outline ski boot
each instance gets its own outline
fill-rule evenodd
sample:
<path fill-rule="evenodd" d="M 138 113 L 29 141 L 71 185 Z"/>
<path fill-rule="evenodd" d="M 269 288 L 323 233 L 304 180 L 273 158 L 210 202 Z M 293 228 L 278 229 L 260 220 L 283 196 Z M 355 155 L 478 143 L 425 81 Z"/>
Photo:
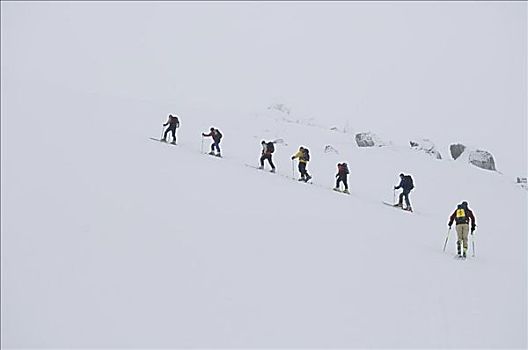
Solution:
<path fill-rule="evenodd" d="M 349 190 L 347 189 L 346 188 L 343 192 L 343 193 L 348 194 L 350 194 Z"/>
<path fill-rule="evenodd" d="M 337 187 L 333 188 L 334 191 L 341 192 L 339 188 Z"/>
<path fill-rule="evenodd" d="M 171 143 L 171 144 L 176 145 L 176 143 L 177 145 L 176 140 L 173 140 Z"/>
<path fill-rule="evenodd" d="M 222 157 L 220 152 L 219 152 L 215 155 L 218 157 Z"/>
<path fill-rule="evenodd" d="M 302 177 L 297 180 L 299 181 L 306 181 L 304 177 Z"/>
<path fill-rule="evenodd" d="M 307 175 L 306 176 L 305 182 L 308 182 L 312 177 L 313 176 Z"/>
<path fill-rule="evenodd" d="M 265 167 L 262 166 L 259 166 L 258 169 L 261 170 Z"/>
<path fill-rule="evenodd" d="M 166 142 L 168 141 L 164 138 L 159 141 L 161 142 Z"/>
<path fill-rule="evenodd" d="M 276 171 L 275 167 L 274 169 L 273 167 L 270 171 L 271 173 L 275 173 Z"/>
<path fill-rule="evenodd" d="M 216 154 L 212 151 L 207 154 L 211 155 L 215 155 Z"/>
<path fill-rule="evenodd" d="M 409 206 L 405 208 L 402 208 L 403 210 L 413 212 L 412 208 Z"/>
<path fill-rule="evenodd" d="M 403 206 L 402 203 L 397 203 L 392 206 L 397 207 L 401 207 L 403 210 Z"/>

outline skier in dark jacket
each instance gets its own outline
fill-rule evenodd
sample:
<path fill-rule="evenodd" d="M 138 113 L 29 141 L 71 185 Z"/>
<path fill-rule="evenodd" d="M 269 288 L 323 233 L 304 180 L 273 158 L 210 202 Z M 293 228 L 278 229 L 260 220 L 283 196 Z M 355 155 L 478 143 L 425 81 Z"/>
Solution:
<path fill-rule="evenodd" d="M 260 159 L 260 165 L 259 169 L 263 169 L 264 167 L 264 160 L 266 160 L 267 159 L 271 167 L 271 172 L 275 172 L 275 166 L 272 161 L 272 154 L 274 151 L 274 143 L 273 141 L 267 142 L 263 140 L 261 142 L 262 148 L 263 146 L 262 153 Z"/>
<path fill-rule="evenodd" d="M 469 223 L 471 220 L 471 235 L 473 235 L 476 227 L 476 223 L 474 214 L 468 207 L 468 203 L 465 201 L 458 205 L 456 210 L 451 214 L 448 224 L 450 229 L 454 221 L 456 222 L 457 240 L 457 252 L 459 256 L 465 258 L 468 246 Z M 461 249 L 463 245 L 463 250 L 461 253 Z"/>
<path fill-rule="evenodd" d="M 401 180 L 399 185 L 394 187 L 395 190 L 402 188 L 403 190 L 401 194 L 399 196 L 399 202 L 396 204 L 393 206 L 400 207 L 404 210 L 407 210 L 412 212 L 412 209 L 409 198 L 410 191 L 414 188 L 412 177 L 410 175 L 406 175 L 402 173 L 399 175 Z M 403 198 L 405 198 L 406 208 L 403 208 Z"/>
<path fill-rule="evenodd" d="M 208 153 L 211 155 L 215 155 L 214 150 L 216 149 L 217 153 L 216 156 L 221 157 L 221 152 L 219 146 L 220 140 L 221 142 L 222 135 L 219 130 L 213 127 L 210 128 L 210 133 L 207 134 L 203 133 L 202 134 L 203 137 L 212 137 L 213 141 L 211 145 L 211 152 Z"/>
<path fill-rule="evenodd" d="M 340 163 L 336 166 L 338 167 L 338 172 L 336 175 L 337 180 L 336 181 L 336 185 L 334 189 L 334 190 L 339 191 L 340 191 L 340 183 L 343 182 L 345 188 L 343 192 L 348 194 L 349 193 L 348 188 L 348 184 L 347 177 L 349 173 L 348 167 L 346 163 Z"/>
<path fill-rule="evenodd" d="M 170 131 L 172 133 L 172 137 L 173 139 L 172 143 L 176 145 L 176 130 L 180 125 L 178 117 L 175 115 L 169 114 L 167 122 L 163 124 L 163 126 L 167 126 L 168 124 L 168 127 L 164 133 L 164 138 L 160 141 L 166 142 L 167 140 L 167 135 Z"/>

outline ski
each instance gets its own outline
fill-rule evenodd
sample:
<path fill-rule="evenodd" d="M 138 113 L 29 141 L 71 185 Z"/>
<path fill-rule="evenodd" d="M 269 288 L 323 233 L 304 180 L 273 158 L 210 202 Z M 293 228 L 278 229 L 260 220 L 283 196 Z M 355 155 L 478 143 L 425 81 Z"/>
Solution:
<path fill-rule="evenodd" d="M 244 165 L 251 168 L 264 171 L 267 172 L 275 174 L 277 173 L 275 169 L 275 171 L 273 170 L 267 170 L 263 168 L 256 166 L 245 163 Z"/>
<path fill-rule="evenodd" d="M 413 211 L 406 210 L 401 207 L 397 206 L 394 206 L 393 204 L 383 201 L 382 202 L 382 203 L 393 208 L 396 208 L 401 210 L 405 212 L 409 212 L 412 213 Z"/>
<path fill-rule="evenodd" d="M 175 146 L 177 145 L 177 143 L 164 141 L 161 139 L 154 138 L 150 137 L 149 139 L 160 142 L 161 143 L 167 144 Z"/>
<path fill-rule="evenodd" d="M 221 158 L 223 157 L 219 154 L 203 153 L 203 154 L 217 158 Z"/>
<path fill-rule="evenodd" d="M 343 194 L 350 195 L 350 192 L 346 192 L 343 190 L 338 189 L 334 188 L 332 190 L 336 192 L 342 193 Z"/>

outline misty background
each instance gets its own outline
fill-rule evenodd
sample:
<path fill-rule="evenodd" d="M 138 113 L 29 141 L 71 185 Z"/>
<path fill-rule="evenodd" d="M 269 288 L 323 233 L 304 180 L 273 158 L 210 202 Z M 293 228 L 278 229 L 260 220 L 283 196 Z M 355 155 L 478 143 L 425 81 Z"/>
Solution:
<path fill-rule="evenodd" d="M 526 272 L 527 192 L 512 182 L 527 173 L 526 75 L 527 2 L 14 2 L 1 1 L 1 343 L 5 348 L 144 347 L 240 347 L 487 348 L 526 347 Z M 477 215 L 477 255 L 464 262 L 450 259 L 456 248 L 453 231 L 444 253 L 448 215 L 465 199 Z M 450 143 L 458 142 L 492 152 L 500 175 L 460 161 L 438 160 L 409 148 L 409 139 L 430 137 L 446 160 Z M 415 213 L 404 213 L 381 202 L 395 200 L 393 188 L 401 171 L 413 175 L 416 187 L 411 199 Z M 299 184 L 290 158 L 300 144 L 310 147 L 313 185 Z M 252 169 L 261 152 L 260 140 L 283 139 L 274 153 L 277 175 Z M 181 116 L 177 147 L 147 139 L 158 137 L 169 112 Z M 210 145 L 199 136 L 211 126 L 221 129 L 223 159 L 201 155 Z M 336 163 L 345 161 L 350 165 L 350 196 L 332 191 Z M 394 146 L 357 148 L 353 132 L 372 131 Z M 282 103 L 292 110 L 290 116 L 267 107 Z M 328 130 L 333 126 L 351 131 L 345 134 Z M 340 153 L 324 152 L 328 144 Z"/>
<path fill-rule="evenodd" d="M 526 175 L 526 121 L 527 3 L 520 2 L 195 2 L 2 2 L 2 105 L 9 105 L 9 92 L 13 89 L 40 89 L 43 98 L 50 91 L 88 93 L 106 97 L 146 101 L 152 105 L 170 105 L 173 110 L 153 110 L 151 115 L 154 133 L 168 113 L 178 113 L 184 121 L 193 117 L 193 109 L 204 107 L 218 114 L 205 123 L 213 122 L 218 116 L 233 113 L 250 115 L 274 103 L 284 103 L 296 113 L 329 126 L 349 127 L 357 131 L 373 131 L 389 139 L 405 143 L 412 137 L 430 138 L 438 145 L 444 157 L 448 157 L 447 146 L 454 141 L 488 150 L 495 156 L 498 170 L 512 177 Z M 42 118 L 54 117 L 34 103 L 31 110 Z M 127 107 L 119 117 L 127 124 Z M 11 117 L 2 112 L 2 124 Z"/>

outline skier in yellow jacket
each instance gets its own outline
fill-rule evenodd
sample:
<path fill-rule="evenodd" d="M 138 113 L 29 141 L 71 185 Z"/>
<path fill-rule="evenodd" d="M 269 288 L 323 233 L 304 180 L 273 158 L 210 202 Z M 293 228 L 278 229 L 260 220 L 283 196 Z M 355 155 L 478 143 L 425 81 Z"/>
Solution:
<path fill-rule="evenodd" d="M 298 168 L 301 175 L 301 178 L 298 180 L 306 182 L 312 178 L 308 173 L 306 169 L 307 164 L 310 159 L 309 150 L 301 146 L 296 154 L 291 157 L 292 160 L 298 158 L 299 160 Z"/>

